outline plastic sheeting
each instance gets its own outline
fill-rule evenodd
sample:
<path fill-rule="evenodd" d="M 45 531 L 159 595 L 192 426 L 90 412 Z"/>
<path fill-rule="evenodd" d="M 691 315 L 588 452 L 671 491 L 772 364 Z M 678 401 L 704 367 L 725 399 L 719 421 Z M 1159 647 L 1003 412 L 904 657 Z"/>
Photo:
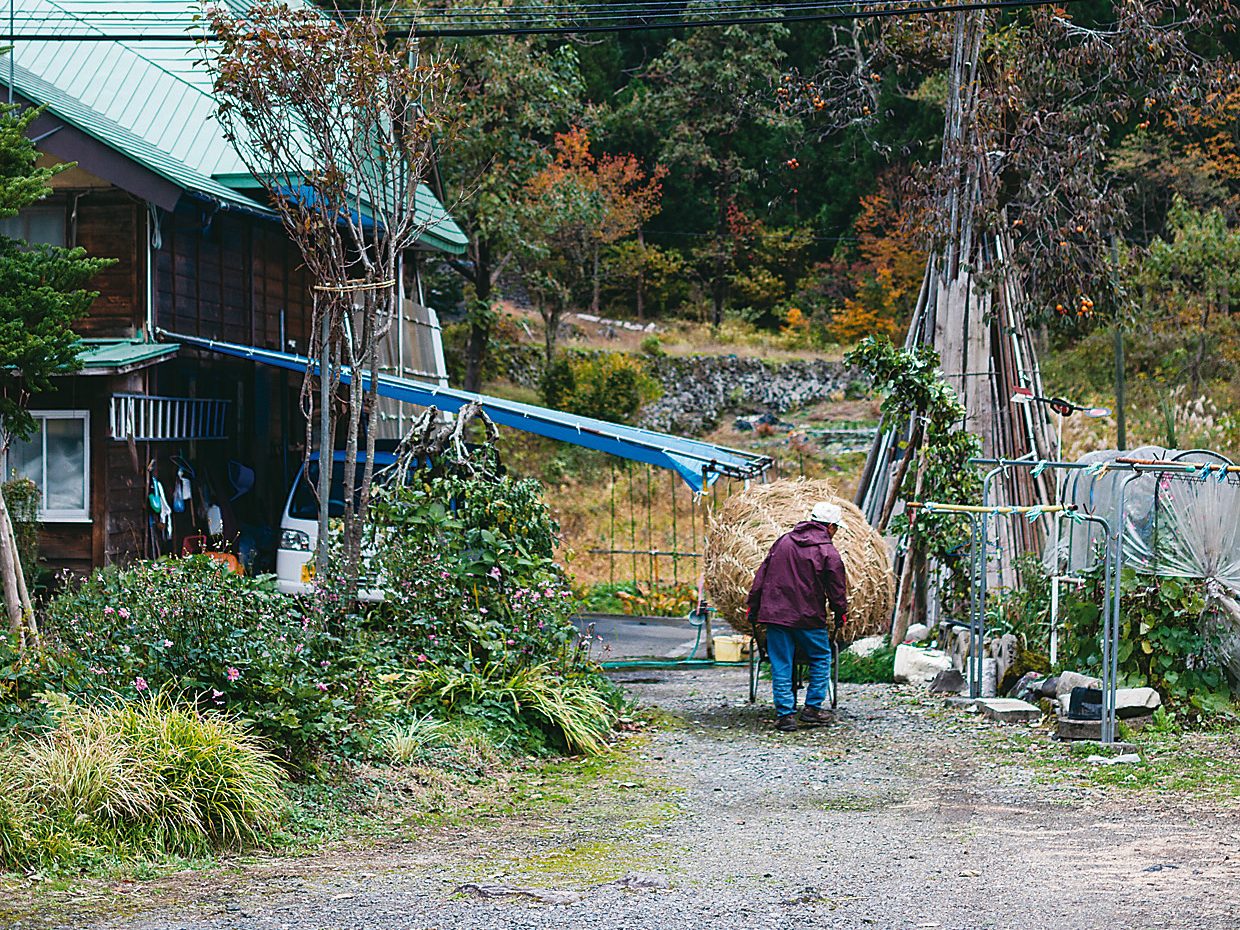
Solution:
<path fill-rule="evenodd" d="M 1090 453 L 1078 461 L 1099 469 L 1064 472 L 1064 503 L 1076 504 L 1081 510 L 1108 520 L 1114 530 L 1120 517 L 1119 498 L 1124 486 L 1123 543 L 1123 567 L 1158 576 L 1205 579 L 1211 605 L 1204 621 L 1215 627 L 1223 662 L 1233 677 L 1240 680 L 1240 476 L 1219 471 L 1193 475 L 1151 471 L 1134 476 L 1132 470 L 1106 470 L 1105 466 L 1121 457 L 1144 460 L 1166 460 L 1170 463 L 1230 464 L 1229 460 L 1214 453 L 1198 450 L 1183 452 L 1151 446 L 1123 452 L 1109 451 Z M 1089 524 L 1064 524 L 1058 548 L 1048 552 L 1048 565 L 1073 574 L 1096 564 L 1102 556 L 1102 529 Z"/>

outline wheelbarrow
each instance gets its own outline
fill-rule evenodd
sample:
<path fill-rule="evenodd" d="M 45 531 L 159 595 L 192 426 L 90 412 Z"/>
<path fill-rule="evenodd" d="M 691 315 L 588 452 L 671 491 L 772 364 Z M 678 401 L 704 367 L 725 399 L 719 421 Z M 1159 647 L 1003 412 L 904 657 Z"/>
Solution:
<path fill-rule="evenodd" d="M 751 637 L 749 652 L 749 703 L 756 703 L 762 664 L 770 664 L 766 646 L 766 637 L 761 633 L 762 627 L 759 623 Z M 831 640 L 831 671 L 828 695 L 831 708 L 836 708 L 838 699 L 838 674 L 840 647 L 837 639 L 833 636 Z M 808 659 L 798 646 L 794 658 L 792 684 L 795 699 L 797 698 L 806 681 L 808 670 Z"/>

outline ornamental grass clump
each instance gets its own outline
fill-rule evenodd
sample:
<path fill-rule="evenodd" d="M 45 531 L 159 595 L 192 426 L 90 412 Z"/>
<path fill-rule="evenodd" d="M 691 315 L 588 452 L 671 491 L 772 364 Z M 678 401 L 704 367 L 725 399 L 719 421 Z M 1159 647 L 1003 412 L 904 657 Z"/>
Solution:
<path fill-rule="evenodd" d="M 150 698 L 109 707 L 61 706 L 58 725 L 46 734 L 0 748 L 0 867 L 83 867 L 109 860 L 126 861 L 157 855 L 195 855 L 262 844 L 282 818 L 287 803 L 281 786 L 285 776 L 275 760 L 235 719 L 204 711 L 162 694 Z"/>
<path fill-rule="evenodd" d="M 550 664 L 522 667 L 513 672 L 506 671 L 501 665 L 492 663 L 478 668 L 432 665 L 416 671 L 410 679 L 409 696 L 413 702 L 433 707 L 440 714 L 457 717 L 471 717 L 488 722 L 494 730 L 509 733 L 523 742 L 523 748 L 535 748 L 539 736 L 550 739 L 547 750 L 566 750 L 572 753 L 595 754 L 605 751 L 617 714 L 608 694 L 592 678 L 584 676 L 563 676 Z"/>

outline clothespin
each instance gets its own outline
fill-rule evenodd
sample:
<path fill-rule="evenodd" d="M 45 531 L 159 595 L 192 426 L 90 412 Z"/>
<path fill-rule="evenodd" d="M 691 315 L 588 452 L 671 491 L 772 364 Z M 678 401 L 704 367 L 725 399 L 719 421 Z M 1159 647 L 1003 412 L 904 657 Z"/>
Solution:
<path fill-rule="evenodd" d="M 1041 460 L 1031 469 L 1030 474 L 1033 479 L 1039 477 L 1049 464 L 1046 460 Z"/>
<path fill-rule="evenodd" d="M 1029 523 L 1035 523 L 1043 514 L 1043 508 L 1040 506 L 1033 506 L 1026 513 L 1026 517 Z"/>

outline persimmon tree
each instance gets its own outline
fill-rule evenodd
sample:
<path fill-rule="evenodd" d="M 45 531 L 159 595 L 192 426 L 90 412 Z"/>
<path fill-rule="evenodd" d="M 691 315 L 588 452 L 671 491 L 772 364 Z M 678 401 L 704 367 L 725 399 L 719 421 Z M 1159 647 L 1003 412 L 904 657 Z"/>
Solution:
<path fill-rule="evenodd" d="M 519 209 L 526 231 L 518 263 L 544 323 L 544 343 L 547 362 L 553 361 L 557 331 L 564 312 L 576 300 L 588 298 L 597 306 L 600 254 L 605 247 L 633 234 L 659 210 L 663 171 L 659 167 L 649 174 L 632 155 L 593 155 L 588 133 L 584 128 L 577 127 L 555 136 L 553 159 L 528 181 Z"/>
<path fill-rule="evenodd" d="M 431 175 L 436 145 L 451 135 L 457 109 L 449 101 L 452 67 L 414 42 L 392 43 L 380 7 L 365 1 L 355 16 L 337 21 L 314 9 L 261 0 L 242 14 L 225 5 L 207 6 L 203 23 L 214 39 L 202 41 L 203 56 L 213 78 L 218 120 L 295 243 L 314 282 L 310 361 L 302 389 L 309 458 L 317 419 L 320 455 L 318 464 L 319 538 L 316 567 L 325 572 L 329 553 L 329 506 L 338 415 L 344 419 L 342 568 L 348 590 L 355 590 L 360 566 L 362 530 L 369 501 L 374 458 L 374 431 L 363 429 L 363 418 L 376 408 L 380 344 L 399 317 L 398 296 L 404 251 L 442 217 L 418 208 L 418 187 Z M 339 415 L 335 398 L 343 388 L 346 400 Z"/>

